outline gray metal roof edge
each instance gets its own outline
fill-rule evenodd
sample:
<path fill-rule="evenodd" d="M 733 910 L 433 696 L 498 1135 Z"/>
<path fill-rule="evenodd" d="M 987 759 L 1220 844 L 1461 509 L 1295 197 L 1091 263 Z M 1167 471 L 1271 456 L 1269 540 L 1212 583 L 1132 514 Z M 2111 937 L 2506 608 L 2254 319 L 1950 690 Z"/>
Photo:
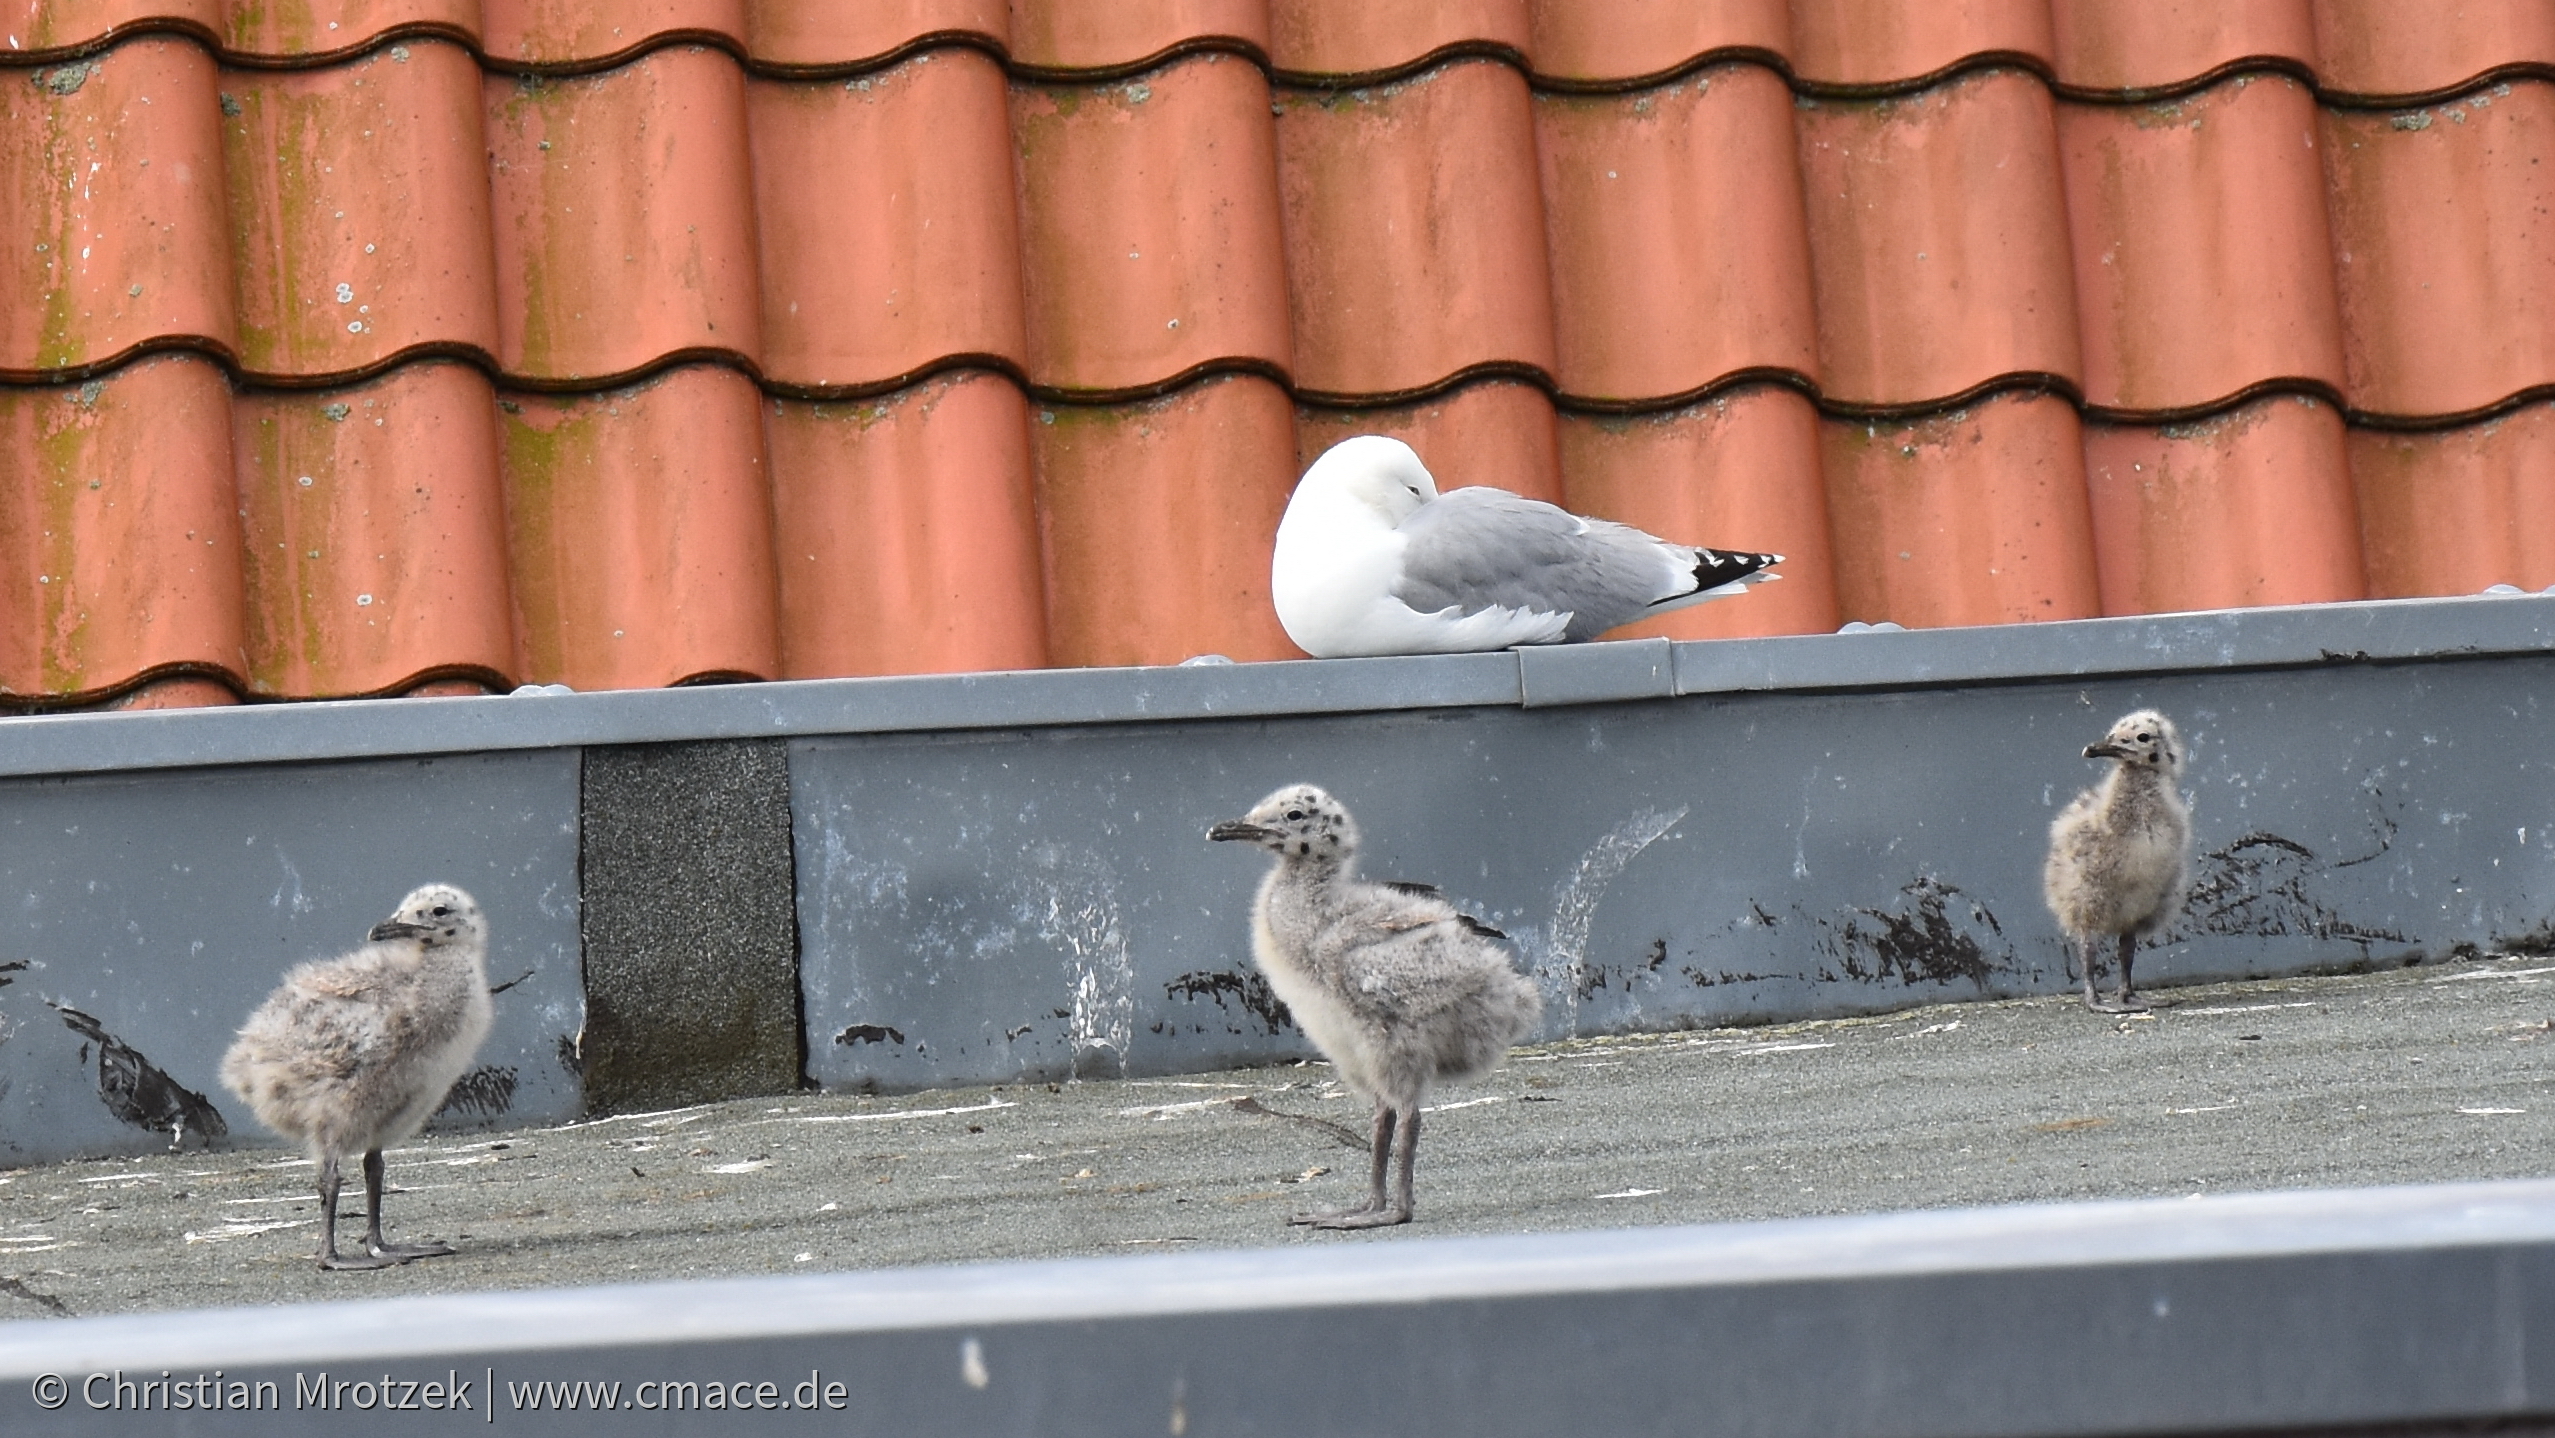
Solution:
<path fill-rule="evenodd" d="M 1249 664 L 1042 670 L 772 682 L 581 693 L 304 702 L 221 708 L 35 716 L 0 721 L 0 777 L 9 777 L 679 741 L 1175 721 L 1420 708 L 1517 705 L 1521 695 L 1516 657 L 1505 653 Z"/>
<path fill-rule="evenodd" d="M 1866 689 L 2096 677 L 2128 674 L 2295 667 L 2334 662 L 2386 662 L 2555 652 L 2555 594 L 2517 594 L 2319 604 L 1961 628 L 1873 631 L 1741 641 L 1684 641 L 1675 646 L 1676 692 L 1680 695 L 1804 689 Z"/>
<path fill-rule="evenodd" d="M 1486 654 L 836 679 L 569 694 L 263 704 L 235 707 L 0 718 L 0 778 L 697 740 L 1185 721 L 1461 707 L 1600 703 L 1714 693 L 1919 687 L 2165 672 L 2555 652 L 2555 595 L 2350 603 L 1972 628 L 1673 643 L 1645 640 Z"/>
<path fill-rule="evenodd" d="M 553 1352 L 645 1343 L 716 1341 L 815 1334 L 984 1328 L 1010 1324 L 1917 1276 L 2062 1270 L 2315 1254 L 2377 1253 L 2555 1243 L 2555 1179 L 2011 1206 L 1486 1238 L 1424 1239 L 1326 1249 L 1291 1248 L 930 1266 L 876 1271 L 445 1295 L 0 1324 L 0 1382 L 95 1369 L 207 1369 L 264 1362 L 335 1362 L 456 1353 Z"/>

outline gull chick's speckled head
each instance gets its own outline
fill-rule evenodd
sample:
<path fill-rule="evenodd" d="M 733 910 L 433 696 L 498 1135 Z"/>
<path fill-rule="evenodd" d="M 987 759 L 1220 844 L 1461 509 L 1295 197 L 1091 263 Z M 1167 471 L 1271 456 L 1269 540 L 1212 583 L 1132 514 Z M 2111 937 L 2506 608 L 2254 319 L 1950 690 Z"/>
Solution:
<path fill-rule="evenodd" d="M 2128 766 L 2154 769 L 2169 777 L 2179 773 L 2184 757 L 2183 743 L 2173 723 L 2156 709 L 2142 709 L 2118 719 L 2104 739 L 2084 748 L 2084 758 L 2113 758 Z"/>
<path fill-rule="evenodd" d="M 1356 851 L 1359 833 L 1345 807 L 1319 787 L 1298 783 L 1276 790 L 1240 819 L 1217 824 L 1207 832 L 1213 841 L 1249 841 L 1286 858 L 1345 861 Z"/>
<path fill-rule="evenodd" d="M 412 937 L 429 949 L 485 939 L 485 922 L 476 903 L 461 889 L 447 884 L 429 884 L 407 894 L 390 918 L 374 926 L 366 937 L 375 943 Z"/>

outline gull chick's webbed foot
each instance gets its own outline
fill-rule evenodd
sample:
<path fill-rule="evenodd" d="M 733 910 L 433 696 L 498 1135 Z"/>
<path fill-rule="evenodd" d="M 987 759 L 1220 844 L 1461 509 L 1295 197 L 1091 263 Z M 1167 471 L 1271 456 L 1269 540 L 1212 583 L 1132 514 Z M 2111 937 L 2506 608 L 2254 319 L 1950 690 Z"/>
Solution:
<path fill-rule="evenodd" d="M 222 1061 L 221 1079 L 270 1129 L 305 1146 L 318 1166 L 323 1229 L 318 1260 L 323 1269 L 379 1268 L 455 1251 L 445 1244 L 392 1244 L 382 1234 L 383 1148 L 414 1134 L 439 1107 L 486 1037 L 494 1015 L 485 971 L 487 928 L 475 901 L 457 887 L 435 884 L 417 889 L 350 954 L 299 965 L 250 1017 Z M 345 1162 L 360 1155 L 366 1193 L 367 1235 L 362 1255 L 341 1254 L 335 1236 Z"/>
<path fill-rule="evenodd" d="M 1410 445 L 1381 435 L 1360 435 L 1335 444 L 1306 470 L 1280 522 L 1272 559 L 1272 602 L 1290 639 L 1319 658 L 1491 651 L 1518 645 L 1586 641 L 1629 623 L 1771 581 L 1783 556 L 1684 545 L 1492 487 L 1462 487 L 1442 494 Z"/>
<path fill-rule="evenodd" d="M 1276 857 L 1253 902 L 1252 943 L 1255 960 L 1274 991 L 1347 1085 L 1373 1099 L 1374 1109 L 1368 1197 L 1357 1206 L 1297 1215 L 1290 1222 L 1344 1230 L 1410 1222 L 1421 1103 L 1434 1082 L 1469 1079 L 1488 1072 L 1541 1018 L 1539 990 L 1514 970 L 1502 934 L 1464 914 L 1427 885 L 1369 882 L 1355 874 L 1359 830 L 1343 804 L 1315 786 L 1299 784 L 1277 790 L 1241 818 L 1213 826 L 1209 839 L 1256 844 Z M 1387 1183 L 1398 1158 L 1398 1184 Z"/>
<path fill-rule="evenodd" d="M 2083 974 L 2085 1007 L 2100 1013 L 2136 1012 L 2148 1007 L 2135 993 L 2131 969 L 2138 939 L 2166 928 L 2179 913 L 2188 880 L 2192 835 L 2190 809 L 2177 785 L 2186 757 L 2178 731 L 2162 713 L 2148 708 L 2120 718 L 2103 739 L 2083 749 L 2084 758 L 2113 760 L 2113 767 L 2095 787 L 2080 794 L 2053 822 L 2044 875 L 2045 899 L 2077 953 Z M 2121 983 L 2111 1000 L 2098 997 L 2096 978 L 2102 947 L 2115 944 Z"/>

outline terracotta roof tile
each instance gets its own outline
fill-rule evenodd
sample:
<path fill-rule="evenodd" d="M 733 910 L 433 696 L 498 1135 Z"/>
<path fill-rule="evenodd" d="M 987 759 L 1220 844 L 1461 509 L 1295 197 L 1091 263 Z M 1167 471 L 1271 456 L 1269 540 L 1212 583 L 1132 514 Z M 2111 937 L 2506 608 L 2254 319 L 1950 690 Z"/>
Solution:
<path fill-rule="evenodd" d="M 499 305 L 499 361 L 509 375 L 536 381 L 594 382 L 644 371 L 672 357 L 725 352 L 751 357 L 759 351 L 759 302 L 743 73 L 731 56 L 712 49 L 660 49 L 596 76 L 559 79 L 490 75 L 484 83 Z"/>
<path fill-rule="evenodd" d="M 2047 69 L 2055 51 L 2047 0 L 1932 0 L 1911 4 L 1874 4 L 1864 0 L 1793 0 L 1793 59 L 1800 78 L 1813 84 L 1838 87 L 1895 87 L 1988 58 L 2025 61 Z"/>
<path fill-rule="evenodd" d="M 240 532 L 232 489 L 231 396 L 221 369 L 195 356 L 151 357 L 79 386 L 0 390 L 0 586 L 13 622 L 0 628 L 0 694 L 76 703 L 106 697 L 157 671 L 185 668 L 232 676 L 244 668 Z"/>
<path fill-rule="evenodd" d="M 1383 397 L 1409 394 L 1483 367 L 1550 375 L 1555 366 L 1553 323 L 1532 105 L 1520 72 L 1496 61 L 1459 61 L 1388 86 L 1340 93 L 1294 92 L 1283 98 L 1276 128 L 1287 241 L 1285 260 L 1293 305 L 1297 381 L 1307 393 Z"/>
<path fill-rule="evenodd" d="M 2201 422 L 2177 426 L 2089 425 L 2084 439 L 2103 612 L 2125 614 L 2346 600 L 2366 597 L 2357 517 L 2347 468 L 2342 417 L 2329 403 L 2283 395 L 2262 400 Z"/>
<path fill-rule="evenodd" d="M 212 120 L 218 113 L 216 68 L 204 49 L 183 39 L 147 37 L 124 43 L 99 59 L 0 73 L 0 229 L 11 237 L 0 292 L 0 372 L 22 377 L 81 372 L 111 364 L 145 347 L 183 340 L 229 351 L 236 342 L 222 148 Z"/>
<path fill-rule="evenodd" d="M 361 387 L 319 392 L 272 392 L 242 396 L 232 423 L 244 535 L 249 691 L 265 696 L 330 696 L 404 691 L 426 676 L 471 676 L 502 684 L 514 668 L 504 503 L 498 476 L 494 397 L 487 377 L 469 365 L 442 362 L 410 365 Z"/>
<path fill-rule="evenodd" d="M 2084 349 L 2086 400 L 2098 406 L 2157 413 L 2205 406 L 2274 380 L 2310 381 L 2338 397 L 2344 380 L 2340 320 L 2333 284 L 2316 110 L 2309 90 L 2284 76 L 2239 76 L 2180 99 L 2140 105 L 2060 105 L 2058 112 Z"/>
<path fill-rule="evenodd" d="M 748 0 L 749 45 L 756 62 L 770 67 L 815 69 L 883 59 L 934 39 L 961 39 L 1007 51 L 1010 39 L 1010 7 L 1006 0 L 863 0 L 850 4 L 804 0 Z"/>
<path fill-rule="evenodd" d="M 2343 96 L 2409 99 L 2436 96 L 2471 87 L 2479 79 L 2520 65 L 2555 66 L 2555 7 L 2538 0 L 2455 0 L 2451 3 L 2406 5 L 2385 0 L 2317 0 L 2315 8 L 2319 77 L 2327 90 Z"/>
<path fill-rule="evenodd" d="M 1046 406 L 1034 411 L 1031 435 L 1036 467 L 1047 596 L 1048 654 L 1053 663 L 1075 666 L 1165 664 L 1212 652 L 1240 661 L 1301 657 L 1277 624 L 1270 598 L 1270 541 L 1294 482 L 1294 412 L 1283 390 L 1270 380 L 1248 375 L 1212 378 L 1158 400 L 1118 406 Z"/>
<path fill-rule="evenodd" d="M 1615 0 L 1594 6 L 1579 0 L 1529 0 L 1533 60 L 1539 76 L 1556 83 L 1604 84 L 1664 76 L 1706 56 L 1746 52 L 1781 60 L 1790 53 L 1791 29 L 1787 0 Z"/>
<path fill-rule="evenodd" d="M 491 58 L 544 66 L 570 66 L 598 62 L 635 54 L 668 38 L 723 41 L 742 53 L 746 45 L 748 0 L 612 0 L 607 5 L 588 0 L 483 0 L 485 49 Z"/>
<path fill-rule="evenodd" d="M 0 708 L 489 688 L 523 677 L 601 688 L 707 678 L 1290 655 L 1265 601 L 1269 535 L 1302 461 L 1352 431 L 1405 435 L 1448 483 L 1489 482 L 1699 540 L 1785 551 L 1785 583 L 1656 625 L 1680 636 L 1823 629 L 1843 617 L 1937 624 L 2546 582 L 2548 399 L 2555 396 L 2555 181 L 2555 4 L 1816 0 L 1161 0 L 1104 6 L 1071 0 L 309 0 L 0 0 L 0 232 L 22 236 L 0 279 L 0 577 L 56 616 L 0 655 Z M 132 473 L 152 476 L 147 504 L 112 499 Z"/>
<path fill-rule="evenodd" d="M 1404 440 L 1420 453 L 1441 490 L 1476 485 L 1497 488 L 1558 504 L 1565 498 L 1553 403 L 1539 387 L 1522 382 L 1492 379 L 1474 382 L 1424 400 L 1396 406 L 1341 409 L 1304 407 L 1298 413 L 1294 462 L 1298 473 L 1332 445 L 1357 434 L 1383 434 Z"/>
<path fill-rule="evenodd" d="M 2555 408 L 2539 403 L 2486 423 L 2442 432 L 2412 433 L 2354 430 L 2348 434 L 2351 472 L 2357 488 L 2370 591 L 2373 597 L 2474 593 L 2494 583 L 2539 590 L 2555 584 Z"/>
<path fill-rule="evenodd" d="M 1323 0 L 1269 0 L 1272 61 L 1291 76 L 1353 77 L 1386 75 L 1450 53 L 1499 53 L 1522 60 L 1532 42 L 1528 0 L 1410 0 L 1390 5 Z"/>
<path fill-rule="evenodd" d="M 1535 107 L 1545 219 L 1550 241 L 1559 384 L 1582 401 L 1626 402 L 1695 393 L 1737 374 L 1772 370 L 1815 379 L 1818 372 L 1807 241 L 1795 154 L 1791 94 L 1776 74 L 1758 65 L 1734 64 L 1702 72 L 1662 87 L 1623 95 L 1538 97 Z"/>
<path fill-rule="evenodd" d="M 944 376 L 894 394 L 847 402 L 776 401 L 766 404 L 764 424 L 771 464 L 779 579 L 781 673 L 787 678 L 1037 668 L 1047 663 L 1039 541 L 1025 399 L 1010 379 L 978 371 Z"/>
<path fill-rule="evenodd" d="M 1120 0 L 1098 5 L 1085 0 L 1011 0 L 1011 53 L 1017 62 L 1034 70 L 1114 72 L 1188 52 L 1210 41 L 1265 56 L 1271 44 L 1267 0 Z"/>
<path fill-rule="evenodd" d="M 1257 67 L 1231 56 L 1211 54 L 1178 62 L 1139 81 L 1091 87 L 1022 87 L 1013 93 L 1013 128 L 1018 145 L 1030 378 L 1041 387 L 1098 394 L 1142 392 L 1219 364 L 1238 362 L 1287 371 L 1291 361 L 1267 83 Z"/>
<path fill-rule="evenodd" d="M 1839 610 L 1847 619 L 1927 627 L 2089 617 L 2100 613 L 2077 413 L 2056 395 L 2007 395 L 1915 422 L 1825 419 L 1821 438 L 1835 553 Z"/>
<path fill-rule="evenodd" d="M 1624 629 L 1619 635 L 1698 639 L 1831 631 L 1841 623 L 1821 469 L 1818 416 L 1806 397 L 1787 387 L 1751 384 L 1676 411 L 1635 416 L 1565 416 L 1560 425 L 1560 445 L 1570 507 L 1685 542 L 1783 553 L 1782 580 L 1752 588 L 1744 598 L 1715 601 Z"/>
<path fill-rule="evenodd" d="M 496 269 L 490 238 L 480 70 L 468 52 L 447 42 L 419 41 L 378 50 L 350 63 L 316 70 L 226 72 L 225 138 L 239 299 L 239 359 L 248 371 L 304 378 L 365 372 L 422 347 L 486 357 L 498 349 Z"/>
<path fill-rule="evenodd" d="M 2110 0 L 2050 0 L 2057 81 L 2076 90 L 2127 93 L 2176 88 L 2240 66 L 2279 65 L 2311 74 L 2317 58 L 2315 27 L 2309 0 L 2246 0 L 2231 5 L 2220 0 L 2139 0 L 2133 5 Z"/>
<path fill-rule="evenodd" d="M 2081 368 L 2066 211 L 2051 96 L 2036 76 L 2009 70 L 1967 76 L 1901 100 L 1815 102 L 1797 112 L 1825 393 L 1850 405 L 1901 406 L 1944 400 L 2008 376 L 2033 373 L 2078 382 Z"/>
<path fill-rule="evenodd" d="M 263 0 L 228 0 L 219 30 L 221 45 L 232 54 L 302 60 L 361 52 L 388 36 L 413 37 L 436 35 L 474 46 L 481 42 L 482 0 L 308 0 L 292 4 L 267 3 Z"/>
<path fill-rule="evenodd" d="M 758 391 L 744 375 L 719 366 L 686 366 L 630 388 L 594 395 L 511 394 L 500 401 L 499 440 L 509 531 L 520 679 L 565 683 L 579 690 L 659 686 L 700 678 L 769 678 L 778 672 L 776 576 Z"/>
<path fill-rule="evenodd" d="M 1024 369 L 1027 355 L 1006 79 L 996 62 L 974 50 L 940 48 L 888 69 L 839 81 L 753 81 L 749 102 L 766 376 L 801 392 L 893 385 L 960 357 L 988 357 Z M 842 164 L 845 154 L 867 157 L 861 165 Z"/>
<path fill-rule="evenodd" d="M 2322 122 L 2351 404 L 2362 410 L 2401 416 L 2440 416 L 2486 408 L 2528 387 L 2555 382 L 2555 171 L 2555 84 L 2524 80 L 2427 108 L 2401 112 L 2326 111 Z"/>
<path fill-rule="evenodd" d="M 94 708 L 113 711 L 174 709 L 229 706 L 242 702 L 239 695 L 222 681 L 190 675 L 176 674 L 148 680 L 96 706 L 67 706 L 73 708 Z"/>

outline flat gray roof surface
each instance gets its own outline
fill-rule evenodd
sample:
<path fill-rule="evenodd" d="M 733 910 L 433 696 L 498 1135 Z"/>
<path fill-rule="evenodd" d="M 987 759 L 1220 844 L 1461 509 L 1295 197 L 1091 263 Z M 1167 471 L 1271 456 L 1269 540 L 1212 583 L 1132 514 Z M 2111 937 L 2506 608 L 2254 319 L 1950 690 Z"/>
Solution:
<path fill-rule="evenodd" d="M 1313 1065 L 1143 1081 L 973 1088 L 880 1098 L 816 1093 L 504 1133 L 437 1135 L 392 1155 L 391 1234 L 457 1242 L 460 1254 L 379 1273 L 318 1273 L 309 1163 L 261 1146 L 43 1166 L 0 1175 L 0 1319 L 685 1278 L 835 1271 L 960 1261 L 1395 1242 L 1408 1238 L 1595 1229 L 1994 1204 L 2546 1176 L 2555 1170 L 2555 958 L 2491 958 L 2358 976 L 2291 979 L 2160 991 L 2154 1016 L 2119 1020 L 2051 998 L 1933 1007 L 1877 1018 L 1586 1041 L 1522 1051 L 1486 1082 L 1437 1094 L 1422 1143 L 1416 1224 L 1348 1236 L 1287 1227 L 1289 1211 L 1348 1199 L 1362 1180 L 1364 1108 Z M 360 1192 L 350 1190 L 342 1237 L 360 1237 Z"/>

